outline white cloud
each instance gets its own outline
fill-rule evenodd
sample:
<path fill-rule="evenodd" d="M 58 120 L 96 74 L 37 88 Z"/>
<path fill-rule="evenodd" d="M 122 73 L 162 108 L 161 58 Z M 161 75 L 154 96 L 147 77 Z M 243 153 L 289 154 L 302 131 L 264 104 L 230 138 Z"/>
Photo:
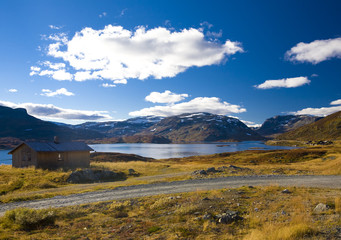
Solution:
<path fill-rule="evenodd" d="M 125 12 L 129 9 L 126 8 L 121 11 L 119 16 L 121 17 L 125 15 Z"/>
<path fill-rule="evenodd" d="M 51 70 L 43 70 L 37 75 L 42 76 L 48 76 L 56 80 L 63 81 L 63 80 L 67 80 L 71 81 L 73 79 L 73 75 L 70 73 L 65 71 L 65 69 L 60 69 L 62 70 L 55 70 L 57 71 Z"/>
<path fill-rule="evenodd" d="M 98 17 L 102 18 L 107 16 L 107 14 L 108 13 L 104 12 L 98 15 L 100 16 Z"/>
<path fill-rule="evenodd" d="M 301 86 L 310 83 L 310 80 L 306 77 L 297 77 L 293 78 L 288 78 L 276 80 L 267 80 L 263 83 L 259 85 L 254 86 L 259 89 L 263 89 L 280 88 L 293 88 Z"/>
<path fill-rule="evenodd" d="M 147 30 L 144 26 L 139 26 L 133 31 L 125 29 L 121 26 L 115 26 L 109 25 L 100 30 L 95 30 L 91 28 L 85 28 L 74 35 L 72 39 L 65 41 L 65 39 L 60 37 L 55 39 L 54 43 L 49 44 L 47 56 L 63 59 L 75 72 L 75 81 L 83 81 L 93 79 L 108 79 L 114 81 L 135 78 L 142 80 L 151 77 L 158 79 L 169 77 L 173 77 L 191 67 L 199 67 L 222 63 L 227 57 L 243 50 L 239 42 L 233 42 L 228 40 L 224 43 L 205 39 L 205 34 L 199 29 L 192 28 L 179 31 L 172 31 L 164 27 L 159 27 Z M 66 78 L 71 81 L 71 75 Z"/>
<path fill-rule="evenodd" d="M 173 103 L 181 101 L 188 97 L 188 94 L 180 94 L 172 93 L 171 91 L 167 90 L 166 91 L 162 93 L 158 92 L 151 92 L 147 97 L 146 95 L 145 100 L 154 103 Z"/>
<path fill-rule="evenodd" d="M 341 58 L 341 38 L 336 38 L 334 39 L 320 40 L 316 40 L 310 43 L 305 43 L 301 42 L 286 52 L 286 58 L 290 61 L 304 62 L 308 62 L 313 64 L 317 64 L 323 61 L 333 58 Z"/>
<path fill-rule="evenodd" d="M 138 111 L 134 111 L 129 113 L 130 116 L 148 116 L 152 115 L 157 116 L 166 116 L 164 117 L 170 116 L 177 115 L 185 113 L 202 112 L 208 112 L 208 113 L 224 115 L 231 113 L 238 113 L 245 112 L 247 109 L 242 108 L 238 105 L 233 105 L 224 101 L 222 101 L 218 98 L 214 97 L 198 97 L 188 102 L 184 102 L 176 104 L 164 106 L 156 106 L 142 109 Z"/>
<path fill-rule="evenodd" d="M 65 63 L 53 63 L 49 61 L 46 61 L 41 64 L 50 68 L 50 69 L 57 70 L 64 69 L 66 67 Z"/>
<path fill-rule="evenodd" d="M 333 101 L 329 104 L 332 105 L 341 105 L 341 99 L 339 99 L 337 100 Z"/>
<path fill-rule="evenodd" d="M 103 82 L 102 87 L 109 88 L 116 87 L 116 85 L 114 84 L 104 83 Z"/>
<path fill-rule="evenodd" d="M 127 84 L 127 80 L 125 79 L 120 79 L 112 81 L 116 84 Z"/>
<path fill-rule="evenodd" d="M 104 120 L 102 119 L 110 120 L 111 118 L 106 111 L 90 111 L 82 110 L 66 109 L 55 106 L 51 104 L 42 104 L 26 103 L 18 104 L 10 102 L 4 101 L 0 101 L 0 105 L 9 107 L 14 108 L 25 108 L 29 114 L 39 118 L 48 118 L 68 120 L 88 120 L 86 121 L 95 120 Z"/>
<path fill-rule="evenodd" d="M 9 89 L 8 91 L 12 93 L 15 93 L 19 91 L 16 89 Z"/>
<path fill-rule="evenodd" d="M 243 120 L 239 120 L 249 127 L 258 128 L 256 127 L 261 127 L 262 124 L 258 124 L 251 121 Z"/>
<path fill-rule="evenodd" d="M 339 105 L 337 106 L 328 107 L 314 108 L 307 108 L 300 110 L 296 112 L 292 112 L 292 114 L 299 115 L 310 115 L 319 116 L 323 116 L 323 117 L 334 113 L 340 111 L 341 111 L 341 99 L 340 99 L 333 101 L 329 104 L 332 105 Z"/>
<path fill-rule="evenodd" d="M 70 92 L 65 88 L 61 88 L 54 91 L 54 92 L 49 89 L 42 89 L 42 93 L 40 95 L 49 97 L 53 97 L 62 95 L 67 96 L 74 96 L 74 93 Z"/>
<path fill-rule="evenodd" d="M 58 30 L 62 28 L 62 26 L 49 25 L 49 28 L 54 30 Z"/>

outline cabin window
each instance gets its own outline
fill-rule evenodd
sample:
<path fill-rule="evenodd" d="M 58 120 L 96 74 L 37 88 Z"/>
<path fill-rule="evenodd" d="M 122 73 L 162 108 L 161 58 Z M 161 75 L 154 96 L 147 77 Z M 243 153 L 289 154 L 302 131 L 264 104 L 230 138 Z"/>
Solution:
<path fill-rule="evenodd" d="M 61 161 L 63 160 L 62 154 L 60 153 L 58 153 L 58 160 Z"/>

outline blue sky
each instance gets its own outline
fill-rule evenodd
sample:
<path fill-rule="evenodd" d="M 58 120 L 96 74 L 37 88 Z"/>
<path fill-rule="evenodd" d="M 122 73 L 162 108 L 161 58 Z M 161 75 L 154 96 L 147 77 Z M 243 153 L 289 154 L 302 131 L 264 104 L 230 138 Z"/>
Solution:
<path fill-rule="evenodd" d="M 341 110 L 341 42 L 340 21 L 341 1 L 213 1 L 143 1 L 29 1 L 1 0 L 0 5 L 0 53 L 1 105 L 26 108 L 30 114 L 42 119 L 70 123 L 78 123 L 91 120 L 96 121 L 116 120 L 139 116 L 152 115 L 169 116 L 182 113 L 203 111 L 227 115 L 258 124 L 272 116 L 289 113 L 318 115 L 322 116 Z"/>

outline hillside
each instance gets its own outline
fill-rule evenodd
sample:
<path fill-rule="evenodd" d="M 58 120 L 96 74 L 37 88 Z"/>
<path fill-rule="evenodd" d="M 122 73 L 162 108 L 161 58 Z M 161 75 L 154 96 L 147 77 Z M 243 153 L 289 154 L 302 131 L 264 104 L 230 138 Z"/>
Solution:
<path fill-rule="evenodd" d="M 320 117 L 305 115 L 283 115 L 281 116 L 276 116 L 266 119 L 265 121 L 260 128 L 256 130 L 256 132 L 263 136 L 270 137 L 274 137 L 277 135 L 293 130 L 321 119 Z"/>
<path fill-rule="evenodd" d="M 165 118 L 140 134 L 146 135 L 150 134 L 167 138 L 173 142 L 201 142 L 224 141 L 236 141 L 259 140 L 265 139 L 254 131 L 249 128 L 243 123 L 237 119 L 221 115 L 217 115 L 208 113 L 196 113 L 192 114 L 185 114 Z"/>
<path fill-rule="evenodd" d="M 59 126 L 53 123 L 41 120 L 29 115 L 25 109 L 17 108 L 19 109 L 13 109 L 8 107 L 0 106 L 0 138 L 4 137 L 8 137 L 17 138 L 21 140 L 33 139 L 38 140 L 52 140 L 54 136 L 58 135 L 61 140 L 73 140 L 82 139 L 99 138 L 103 136 L 101 133 L 93 131 L 85 130 L 73 130 L 68 127 L 64 126 Z"/>
<path fill-rule="evenodd" d="M 315 122 L 304 126 L 292 131 L 279 135 L 276 139 L 283 140 L 302 140 L 307 141 L 312 140 L 316 141 L 323 140 L 341 140 L 341 111 L 339 111 Z"/>

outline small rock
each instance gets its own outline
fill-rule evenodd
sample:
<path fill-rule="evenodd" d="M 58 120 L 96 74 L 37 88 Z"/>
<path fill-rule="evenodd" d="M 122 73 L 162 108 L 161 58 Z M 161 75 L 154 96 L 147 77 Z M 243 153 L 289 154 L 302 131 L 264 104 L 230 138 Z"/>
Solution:
<path fill-rule="evenodd" d="M 248 185 L 248 188 L 253 189 L 254 187 L 250 185 L 249 187 Z"/>
<path fill-rule="evenodd" d="M 229 169 L 230 168 L 237 170 L 241 170 L 243 168 L 239 167 L 238 167 L 234 165 L 229 165 Z"/>
<path fill-rule="evenodd" d="M 206 201 L 211 200 L 207 197 L 206 197 L 202 199 L 202 201 Z"/>
<path fill-rule="evenodd" d="M 176 196 L 177 199 L 181 199 L 183 197 L 180 196 Z"/>
<path fill-rule="evenodd" d="M 137 175 L 137 172 L 133 169 L 128 169 L 128 174 L 131 175 Z"/>
<path fill-rule="evenodd" d="M 281 213 L 282 215 L 286 215 L 287 214 L 283 209 Z"/>
<path fill-rule="evenodd" d="M 205 220 L 207 220 L 211 218 L 212 216 L 209 214 L 205 214 L 202 218 Z"/>
<path fill-rule="evenodd" d="M 213 167 L 209 168 L 205 171 L 208 173 L 215 173 L 218 171 Z"/>
<path fill-rule="evenodd" d="M 226 224 L 231 223 L 235 221 L 236 221 L 244 219 L 240 216 L 239 216 L 237 211 L 232 211 L 228 210 L 224 213 L 216 215 L 216 218 L 219 224 L 220 223 Z"/>
<path fill-rule="evenodd" d="M 240 205 L 240 203 L 239 203 L 236 204 L 238 208 Z"/>
<path fill-rule="evenodd" d="M 316 213 L 319 213 L 327 211 L 329 208 L 329 206 L 325 204 L 321 203 L 319 203 L 314 209 L 313 211 Z"/>
<path fill-rule="evenodd" d="M 254 211 L 257 212 L 260 210 L 258 208 L 254 208 Z"/>
<path fill-rule="evenodd" d="M 194 215 L 200 215 L 200 212 L 195 212 Z"/>
<path fill-rule="evenodd" d="M 285 189 L 281 192 L 287 194 L 291 194 L 292 192 L 287 189 Z"/>
<path fill-rule="evenodd" d="M 174 198 L 175 197 L 172 196 L 168 197 L 168 199 L 173 200 Z"/>
<path fill-rule="evenodd" d="M 206 170 L 197 170 L 193 172 L 192 171 L 192 175 L 207 175 L 207 174 Z"/>
<path fill-rule="evenodd" d="M 222 172 L 227 170 L 229 168 L 226 166 L 221 166 L 223 167 L 219 167 L 218 170 L 219 171 L 221 171 Z"/>

